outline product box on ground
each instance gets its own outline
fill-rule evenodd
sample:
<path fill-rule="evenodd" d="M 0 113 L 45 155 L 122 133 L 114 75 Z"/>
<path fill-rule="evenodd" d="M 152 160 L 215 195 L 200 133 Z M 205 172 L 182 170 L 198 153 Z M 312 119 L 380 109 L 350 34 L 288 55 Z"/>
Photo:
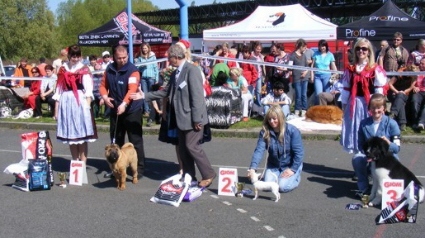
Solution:
<path fill-rule="evenodd" d="M 34 182 L 32 185 L 33 190 L 40 190 L 50 189 L 54 182 L 52 163 L 52 158 L 53 150 L 48 131 L 41 131 L 37 132 L 24 133 L 21 136 L 22 158 L 19 163 L 15 163 L 8 166 L 4 171 L 4 173 L 15 175 L 15 181 L 12 187 L 19 189 L 23 191 L 28 191 L 32 190 L 29 186 L 30 178 L 33 174 L 32 181 Z M 41 182 L 37 180 L 42 173 L 46 176 L 45 181 Z M 43 189 L 37 187 L 42 184 Z M 45 183 L 49 183 L 49 185 L 45 187 Z"/>

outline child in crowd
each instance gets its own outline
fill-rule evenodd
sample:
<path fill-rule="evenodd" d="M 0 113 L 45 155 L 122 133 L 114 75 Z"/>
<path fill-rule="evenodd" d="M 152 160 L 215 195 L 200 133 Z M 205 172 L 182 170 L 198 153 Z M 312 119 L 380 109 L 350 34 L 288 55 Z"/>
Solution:
<path fill-rule="evenodd" d="M 370 138 L 376 136 L 383 138 L 389 145 L 389 152 L 393 153 L 396 158 L 400 148 L 400 130 L 396 121 L 385 115 L 386 97 L 382 94 L 376 93 L 371 96 L 368 108 L 370 116 L 364 119 L 360 123 L 360 128 L 358 132 L 358 148 L 362 149 L 364 143 Z M 363 150 L 354 156 L 352 160 L 352 164 L 356 175 L 358 179 L 357 183 L 359 192 L 357 193 L 361 198 L 366 193 L 368 193 L 369 186 L 368 173 L 368 162 Z"/>
<path fill-rule="evenodd" d="M 261 104 L 263 105 L 263 111 L 265 116 L 267 112 L 271 105 L 280 105 L 282 108 L 283 112 L 286 118 L 290 113 L 290 105 L 292 102 L 290 98 L 288 97 L 284 91 L 284 85 L 282 82 L 278 81 L 273 84 L 272 88 L 272 92 L 270 93 L 261 100 Z"/>

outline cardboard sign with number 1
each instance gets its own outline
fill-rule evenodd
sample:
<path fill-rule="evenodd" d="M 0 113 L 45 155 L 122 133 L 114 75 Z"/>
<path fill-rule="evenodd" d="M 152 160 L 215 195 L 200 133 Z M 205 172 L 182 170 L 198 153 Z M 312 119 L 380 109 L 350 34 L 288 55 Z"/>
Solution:
<path fill-rule="evenodd" d="M 218 193 L 218 195 L 231 196 L 235 196 L 235 185 L 238 181 L 237 169 L 233 168 L 220 168 L 219 171 Z"/>
<path fill-rule="evenodd" d="M 86 167 L 84 162 L 83 161 L 75 160 L 71 160 L 70 170 L 69 177 L 69 184 L 71 185 L 75 185 L 82 186 L 82 185 L 84 181 L 83 181 L 85 170 Z"/>

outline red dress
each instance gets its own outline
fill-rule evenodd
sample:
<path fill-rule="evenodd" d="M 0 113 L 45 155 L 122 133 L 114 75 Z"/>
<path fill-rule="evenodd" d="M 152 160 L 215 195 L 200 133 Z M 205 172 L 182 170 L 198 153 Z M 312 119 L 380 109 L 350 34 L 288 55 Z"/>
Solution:
<path fill-rule="evenodd" d="M 41 80 L 33 80 L 35 81 L 32 81 L 29 91 L 33 93 L 32 95 L 28 96 L 28 98 L 24 99 L 24 109 L 28 109 L 30 108 L 34 110 L 36 107 L 36 97 L 40 94 Z"/>

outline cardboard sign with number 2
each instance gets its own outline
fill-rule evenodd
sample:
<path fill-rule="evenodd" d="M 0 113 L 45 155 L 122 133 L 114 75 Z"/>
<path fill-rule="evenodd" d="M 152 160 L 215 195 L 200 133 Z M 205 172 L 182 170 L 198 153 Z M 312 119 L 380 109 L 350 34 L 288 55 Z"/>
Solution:
<path fill-rule="evenodd" d="M 235 185 L 238 181 L 237 169 L 233 168 L 219 168 L 219 174 L 218 191 L 218 195 L 231 196 L 235 196 Z"/>

